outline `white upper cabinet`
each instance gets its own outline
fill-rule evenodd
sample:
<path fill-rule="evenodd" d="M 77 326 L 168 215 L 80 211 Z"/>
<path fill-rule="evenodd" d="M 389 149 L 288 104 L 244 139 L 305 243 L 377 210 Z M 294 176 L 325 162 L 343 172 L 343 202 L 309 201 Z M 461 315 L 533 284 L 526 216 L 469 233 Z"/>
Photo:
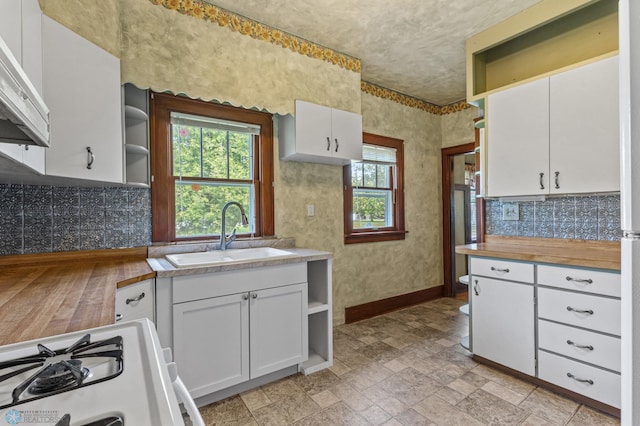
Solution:
<path fill-rule="evenodd" d="M 542 79 L 491 95 L 488 100 L 487 121 L 489 136 L 487 146 L 487 188 L 489 196 L 511 196 L 527 194 L 548 194 L 549 183 L 549 79 Z"/>
<path fill-rule="evenodd" d="M 279 132 L 280 159 L 340 165 L 348 164 L 352 160 L 362 160 L 362 116 L 355 113 L 339 110 L 303 101 L 295 100 L 296 116 L 280 116 L 278 124 Z"/>
<path fill-rule="evenodd" d="M 620 190 L 619 154 L 618 57 L 613 57 L 555 75 L 550 77 L 550 170 L 552 177 L 551 193 L 607 192 Z M 557 185 L 554 177 L 558 173 Z"/>
<path fill-rule="evenodd" d="M 42 39 L 42 13 L 39 5 L 38 0 L 22 0 L 22 66 L 29 79 L 39 94 L 43 95 L 43 62 Z"/>
<path fill-rule="evenodd" d="M 96 181 L 123 183 L 122 107 L 119 59 L 56 22 L 45 16 L 43 20 L 44 76 L 44 99 L 50 109 L 51 121 L 51 147 L 46 150 L 46 169 L 48 175 L 67 177 Z"/>
<path fill-rule="evenodd" d="M 619 191 L 618 57 L 612 57 L 597 62 L 489 95 L 487 109 L 487 128 L 488 132 L 487 151 L 487 196 L 514 196 Z"/>

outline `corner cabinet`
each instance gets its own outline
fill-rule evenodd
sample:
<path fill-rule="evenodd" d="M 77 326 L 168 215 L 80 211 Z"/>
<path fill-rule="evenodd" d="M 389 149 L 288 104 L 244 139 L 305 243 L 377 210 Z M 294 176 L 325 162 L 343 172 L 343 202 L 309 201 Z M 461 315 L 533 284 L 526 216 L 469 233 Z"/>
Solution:
<path fill-rule="evenodd" d="M 487 102 L 487 195 L 492 197 L 505 196 L 538 195 L 619 191 L 618 56 L 605 59 L 489 95 Z"/>
<path fill-rule="evenodd" d="M 123 109 L 125 161 L 125 182 L 130 185 L 145 187 L 149 187 L 149 117 L 148 113 L 149 109 L 149 95 L 147 90 L 141 90 L 129 83 L 124 85 L 122 89 L 124 102 Z"/>
<path fill-rule="evenodd" d="M 327 107 L 307 102 L 295 100 L 295 116 L 288 115 L 279 117 L 278 126 L 280 156 L 281 160 L 288 160 L 343 165 L 347 164 L 352 160 L 362 160 L 362 116 L 359 114 Z"/>
<path fill-rule="evenodd" d="M 123 183 L 122 107 L 119 59 L 48 17 L 43 16 L 43 26 L 44 100 L 50 109 L 51 123 L 51 146 L 46 149 L 46 171 L 48 175 L 104 182 Z"/>

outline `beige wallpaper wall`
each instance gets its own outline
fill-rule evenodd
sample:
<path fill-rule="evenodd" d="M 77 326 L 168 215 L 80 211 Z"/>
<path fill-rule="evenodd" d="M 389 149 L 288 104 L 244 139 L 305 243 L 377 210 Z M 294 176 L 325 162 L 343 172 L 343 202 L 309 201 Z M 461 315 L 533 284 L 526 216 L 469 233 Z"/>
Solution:
<path fill-rule="evenodd" d="M 440 168 L 440 147 L 472 141 L 475 108 L 441 116 L 361 92 L 360 74 L 322 61 L 313 59 L 152 4 L 147 0 L 40 0 L 44 12 L 100 46 L 121 57 L 123 80 L 159 90 L 165 89 L 271 111 L 292 112 L 294 99 L 302 99 L 338 108 L 363 113 L 363 131 L 399 138 L 405 140 L 406 240 L 343 246 L 342 167 L 275 160 L 275 216 L 277 236 L 295 238 L 298 246 L 334 252 L 333 286 L 334 294 L 334 322 L 343 323 L 345 307 L 435 286 L 442 285 L 442 235 Z M 307 217 L 306 204 L 315 204 L 315 217 Z"/>

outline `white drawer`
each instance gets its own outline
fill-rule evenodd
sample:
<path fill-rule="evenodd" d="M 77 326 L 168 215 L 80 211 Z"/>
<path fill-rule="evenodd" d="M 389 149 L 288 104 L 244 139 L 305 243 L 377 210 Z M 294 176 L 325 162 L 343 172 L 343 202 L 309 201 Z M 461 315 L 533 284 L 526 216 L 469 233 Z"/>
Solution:
<path fill-rule="evenodd" d="M 537 279 L 538 284 L 592 293 L 607 295 L 616 297 L 620 297 L 621 293 L 620 286 L 620 274 L 618 273 L 566 267 L 539 265 Z"/>
<path fill-rule="evenodd" d="M 615 335 L 620 336 L 621 323 L 620 300 L 597 296 L 545 288 L 538 288 L 538 317 Z"/>
<path fill-rule="evenodd" d="M 128 285 L 117 290 L 116 295 L 116 321 L 126 321 L 138 319 L 147 318 L 154 322 L 154 307 L 153 278 L 133 284 Z"/>
<path fill-rule="evenodd" d="M 538 320 L 538 340 L 540 348 L 564 355 L 572 358 L 616 371 L 620 372 L 621 356 L 621 344 L 619 338 L 609 336 L 543 320 Z"/>
<path fill-rule="evenodd" d="M 264 267 L 191 275 L 173 277 L 173 303 L 179 303 L 202 299 L 277 287 L 286 285 L 303 283 L 307 281 L 307 262 L 284 264 Z"/>
<path fill-rule="evenodd" d="M 472 275 L 479 275 L 494 278 L 498 278 L 527 283 L 534 283 L 534 265 L 530 263 L 524 263 L 492 258 L 484 258 L 472 257 L 470 262 Z"/>
<path fill-rule="evenodd" d="M 543 351 L 538 351 L 538 377 L 543 380 L 581 394 L 620 409 L 621 389 L 620 375 L 574 361 L 555 355 L 547 353 Z M 578 381 L 577 379 L 591 381 L 591 383 Z"/>

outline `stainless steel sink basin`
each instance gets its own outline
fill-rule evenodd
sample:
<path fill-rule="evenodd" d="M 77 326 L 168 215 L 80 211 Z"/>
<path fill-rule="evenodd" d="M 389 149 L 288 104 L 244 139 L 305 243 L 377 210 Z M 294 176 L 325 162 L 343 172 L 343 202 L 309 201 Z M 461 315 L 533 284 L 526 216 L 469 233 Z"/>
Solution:
<path fill-rule="evenodd" d="M 166 255 L 166 259 L 177 268 L 193 267 L 226 264 L 232 264 L 255 261 L 266 259 L 282 258 L 296 255 L 287 251 L 268 247 L 261 247 L 259 248 L 220 250 L 216 250 L 212 251 Z"/>

